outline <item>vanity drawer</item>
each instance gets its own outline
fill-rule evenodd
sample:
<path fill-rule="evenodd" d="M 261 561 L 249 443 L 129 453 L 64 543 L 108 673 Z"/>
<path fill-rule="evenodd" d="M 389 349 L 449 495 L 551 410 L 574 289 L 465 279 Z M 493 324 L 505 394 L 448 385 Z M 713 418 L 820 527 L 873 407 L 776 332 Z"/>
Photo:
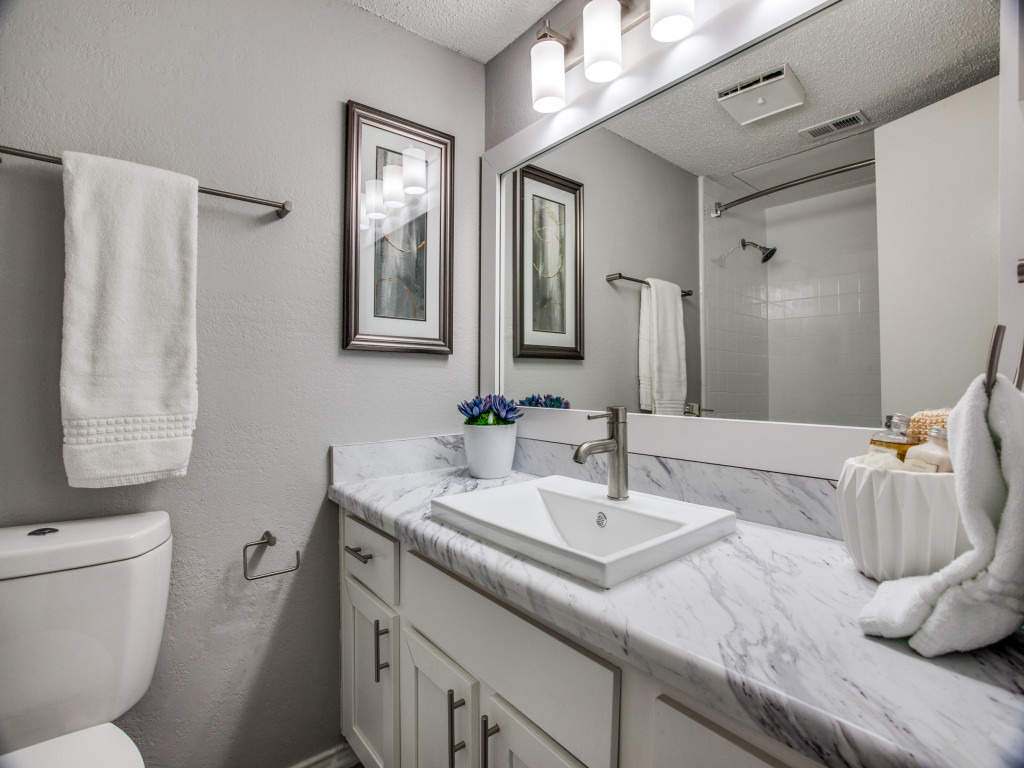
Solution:
<path fill-rule="evenodd" d="M 490 687 L 588 768 L 617 768 L 618 756 L 620 670 L 510 608 L 414 552 L 406 552 L 402 568 L 404 604 L 402 613 L 406 620 L 466 670 Z"/>
<path fill-rule="evenodd" d="M 399 594 L 398 590 L 399 546 L 398 541 L 347 513 L 344 518 L 344 528 L 343 547 L 341 554 L 344 571 L 362 583 L 385 602 L 393 606 L 399 604 Z"/>

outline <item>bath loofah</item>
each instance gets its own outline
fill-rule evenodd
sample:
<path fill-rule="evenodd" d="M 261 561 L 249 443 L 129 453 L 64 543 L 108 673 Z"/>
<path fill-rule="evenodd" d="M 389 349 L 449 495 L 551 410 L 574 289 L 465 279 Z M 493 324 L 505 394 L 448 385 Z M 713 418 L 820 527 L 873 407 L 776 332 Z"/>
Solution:
<path fill-rule="evenodd" d="M 927 410 L 916 413 L 911 417 L 909 426 L 907 430 L 907 436 L 920 442 L 924 442 L 928 437 L 929 432 L 931 428 L 936 426 L 946 428 L 948 416 L 950 412 L 950 408 L 942 408 L 944 409 Z"/>

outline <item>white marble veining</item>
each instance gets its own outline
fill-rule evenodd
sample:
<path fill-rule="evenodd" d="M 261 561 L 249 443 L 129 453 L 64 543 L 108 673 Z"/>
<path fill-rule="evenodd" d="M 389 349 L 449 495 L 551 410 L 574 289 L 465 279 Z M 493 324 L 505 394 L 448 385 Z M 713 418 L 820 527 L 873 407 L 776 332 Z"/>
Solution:
<path fill-rule="evenodd" d="M 391 475 L 467 465 L 462 434 L 458 434 L 366 443 L 331 446 L 331 484 L 355 480 L 362 480 Z"/>
<path fill-rule="evenodd" d="M 1024 754 L 1024 638 L 1020 634 L 989 650 L 928 660 L 914 655 L 903 642 L 864 638 L 855 617 L 874 590 L 874 582 L 860 575 L 840 542 L 750 523 L 738 523 L 738 533 L 608 591 L 595 589 L 484 544 L 429 519 L 431 497 L 521 481 L 532 476 L 518 473 L 501 481 L 471 479 L 462 467 L 336 483 L 328 493 L 341 507 L 393 535 L 453 571 L 576 638 L 645 671 L 739 721 L 744 722 L 830 767 L 1011 768 Z"/>
<path fill-rule="evenodd" d="M 835 496 L 835 485 L 829 480 L 728 466 L 635 454 L 629 454 L 630 487 L 636 490 L 704 505 L 727 508 L 736 512 L 740 519 L 836 539 L 843 538 Z M 596 455 L 581 466 L 572 461 L 573 447 L 566 444 L 519 438 L 514 468 L 526 473 L 542 476 L 558 474 L 604 484 L 607 477 L 607 455 Z"/>

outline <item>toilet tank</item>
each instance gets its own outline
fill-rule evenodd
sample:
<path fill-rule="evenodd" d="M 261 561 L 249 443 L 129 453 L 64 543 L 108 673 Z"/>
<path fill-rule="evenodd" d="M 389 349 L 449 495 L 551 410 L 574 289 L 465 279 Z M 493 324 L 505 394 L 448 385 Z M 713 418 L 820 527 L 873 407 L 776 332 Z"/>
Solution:
<path fill-rule="evenodd" d="M 0 528 L 0 754 L 113 720 L 134 706 L 150 685 L 161 641 L 168 595 L 172 540 L 167 513 L 149 512 L 41 525 Z"/>

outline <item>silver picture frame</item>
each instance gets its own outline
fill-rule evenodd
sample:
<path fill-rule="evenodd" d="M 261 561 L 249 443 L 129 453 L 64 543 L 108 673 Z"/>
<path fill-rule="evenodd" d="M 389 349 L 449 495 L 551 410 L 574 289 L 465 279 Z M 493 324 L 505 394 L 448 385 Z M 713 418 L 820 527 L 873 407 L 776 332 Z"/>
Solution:
<path fill-rule="evenodd" d="M 348 102 L 346 109 L 346 194 L 344 224 L 343 313 L 343 349 L 452 355 L 452 262 L 454 137 L 362 104 Z"/>
<path fill-rule="evenodd" d="M 513 357 L 584 360 L 583 241 L 583 184 L 534 166 L 526 166 L 515 171 L 513 178 Z"/>

